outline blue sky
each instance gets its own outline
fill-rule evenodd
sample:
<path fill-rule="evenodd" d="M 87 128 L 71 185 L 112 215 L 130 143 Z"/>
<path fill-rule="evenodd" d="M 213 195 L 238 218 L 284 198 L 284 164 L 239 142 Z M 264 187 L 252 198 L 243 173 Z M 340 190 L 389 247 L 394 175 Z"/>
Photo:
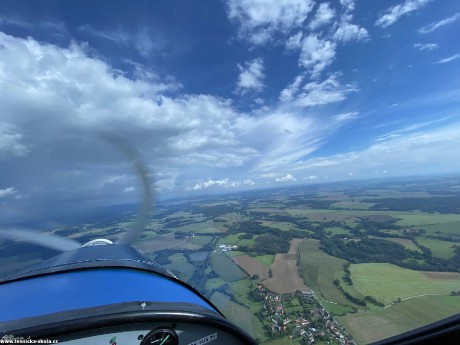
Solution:
<path fill-rule="evenodd" d="M 457 40 L 460 24 L 460 3 L 453 1 L 428 0 L 379 1 L 247 0 L 215 1 L 1 1 L 0 6 L 0 191 L 1 212 L 17 218 L 38 205 L 92 204 L 135 200 L 138 196 L 137 182 L 127 162 L 109 145 L 98 138 L 97 131 L 108 130 L 124 136 L 139 150 L 151 169 L 159 197 L 186 196 L 202 193 L 341 180 L 460 172 L 460 45 Z"/>

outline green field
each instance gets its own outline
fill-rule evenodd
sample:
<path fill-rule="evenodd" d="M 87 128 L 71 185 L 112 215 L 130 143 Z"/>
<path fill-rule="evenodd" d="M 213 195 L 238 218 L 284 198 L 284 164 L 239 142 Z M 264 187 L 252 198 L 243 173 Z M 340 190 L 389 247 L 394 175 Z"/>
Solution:
<path fill-rule="evenodd" d="M 333 203 L 330 208 L 348 209 L 359 210 L 367 210 L 371 207 L 375 205 L 375 203 L 357 202 L 353 202 L 342 201 L 334 203 Z"/>
<path fill-rule="evenodd" d="M 195 269 L 193 265 L 188 262 L 187 257 L 183 254 L 178 253 L 178 254 L 171 255 L 169 258 L 172 262 L 171 264 L 165 265 L 165 267 L 172 271 L 173 270 L 177 271 L 183 274 L 191 274 L 194 270 Z"/>
<path fill-rule="evenodd" d="M 364 264 L 352 264 L 350 268 L 352 281 L 354 282 L 354 288 L 360 293 L 365 296 L 369 295 L 373 296 L 387 305 L 400 298 L 402 299 L 410 297 L 428 294 L 449 295 L 452 290 L 459 291 L 460 283 L 460 274 L 453 273 L 423 272 L 403 268 L 393 265 L 385 263 L 366 263 Z M 449 279 L 442 278 L 447 276 Z"/>
<path fill-rule="evenodd" d="M 274 340 L 269 342 L 265 342 L 261 345 L 297 345 L 300 343 L 293 339 L 284 338 L 282 339 Z"/>
<path fill-rule="evenodd" d="M 390 237 L 385 238 L 374 236 L 367 236 L 370 238 L 374 238 L 381 239 L 397 243 L 401 244 L 407 249 L 418 252 L 422 252 L 418 246 L 410 239 L 402 238 L 396 238 L 398 237 L 392 238 L 388 238 Z"/>
<path fill-rule="evenodd" d="M 427 225 L 421 227 L 425 229 L 427 234 L 435 234 L 439 232 L 441 233 L 448 234 L 453 234 L 460 235 L 460 221 L 453 221 L 455 222 L 443 223 L 445 224 Z"/>
<path fill-rule="evenodd" d="M 400 212 L 399 218 L 403 218 L 395 224 L 405 226 L 418 226 L 431 225 L 451 223 L 456 222 L 460 222 L 460 214 L 432 214 L 420 212 L 410 212 L 412 213 L 404 212 Z"/>
<path fill-rule="evenodd" d="M 327 233 L 328 231 L 332 232 L 332 235 L 337 235 L 341 234 L 348 235 L 350 234 L 350 231 L 346 229 L 339 227 L 334 227 L 330 228 L 326 228 L 324 229 Z"/>
<path fill-rule="evenodd" d="M 358 344 L 366 344 L 411 330 L 453 315 L 460 311 L 460 297 L 456 296 L 424 296 L 407 300 L 384 309 L 353 314 L 338 318 Z"/>
<path fill-rule="evenodd" d="M 306 240 L 299 245 L 300 257 L 301 255 L 300 263 L 301 269 L 308 286 L 313 289 L 316 295 L 327 301 L 338 303 L 348 306 L 355 306 L 353 303 L 346 299 L 342 292 L 333 284 L 333 281 L 341 276 L 343 265 L 348 261 L 328 255 L 319 249 L 319 240 Z"/>
<path fill-rule="evenodd" d="M 219 243 L 224 244 L 222 243 L 229 244 L 233 244 L 239 246 L 247 246 L 252 247 L 254 244 L 254 239 L 258 237 L 258 235 L 256 235 L 251 239 L 240 239 L 239 237 L 245 234 L 243 233 L 235 233 L 237 234 L 232 234 L 225 237 L 219 240 Z"/>
<path fill-rule="evenodd" d="M 246 278 L 247 276 L 228 256 L 223 253 L 219 252 L 214 252 L 210 254 L 210 260 L 213 270 L 223 279 L 228 282 L 232 282 L 238 280 Z"/>
<path fill-rule="evenodd" d="M 232 301 L 224 295 L 218 292 L 216 292 L 211 298 L 211 302 L 217 306 L 222 313 L 232 321 L 240 326 L 255 338 L 264 339 L 265 337 L 262 325 L 257 316 L 254 315 L 249 309 L 242 306 Z"/>
<path fill-rule="evenodd" d="M 419 244 L 424 246 L 430 249 L 434 257 L 435 256 L 441 258 L 449 259 L 449 258 L 453 257 L 454 253 L 454 250 L 453 245 L 455 245 L 455 243 L 436 239 L 432 239 L 420 237 L 416 237 Z"/>
<path fill-rule="evenodd" d="M 259 255 L 261 256 L 256 256 L 253 258 L 262 264 L 268 267 L 272 264 L 275 256 L 273 255 Z"/>
<path fill-rule="evenodd" d="M 295 225 L 291 223 L 287 222 L 266 221 L 261 221 L 261 223 L 262 225 L 270 227 L 284 231 L 295 230 L 299 230 L 299 228 Z"/>
<path fill-rule="evenodd" d="M 201 247 L 206 245 L 209 244 L 213 237 L 211 236 L 195 236 L 189 240 L 190 243 L 196 245 L 201 246 Z"/>
<path fill-rule="evenodd" d="M 189 232 L 204 233 L 214 233 L 219 232 L 223 233 L 227 230 L 221 225 L 223 223 L 216 223 L 212 221 L 207 221 L 205 222 L 194 223 L 178 227 L 173 229 L 175 231 Z"/>
<path fill-rule="evenodd" d="M 217 289 L 222 286 L 222 285 L 226 283 L 223 279 L 219 278 L 211 278 L 206 281 L 206 287 L 208 290 L 212 290 Z"/>

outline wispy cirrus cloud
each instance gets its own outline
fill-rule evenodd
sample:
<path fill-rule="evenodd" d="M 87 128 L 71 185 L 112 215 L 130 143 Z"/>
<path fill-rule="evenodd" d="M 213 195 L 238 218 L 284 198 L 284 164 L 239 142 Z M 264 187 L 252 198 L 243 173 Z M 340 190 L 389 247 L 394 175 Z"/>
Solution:
<path fill-rule="evenodd" d="M 456 54 L 449 57 L 441 59 L 433 63 L 438 64 L 443 64 L 448 63 L 452 61 L 456 60 L 460 58 L 460 54 Z"/>
<path fill-rule="evenodd" d="M 436 22 L 434 22 L 430 24 L 419 29 L 418 32 L 422 34 L 426 34 L 434 31 L 442 27 L 453 23 L 459 19 L 460 17 L 460 13 L 457 13 L 452 16 Z"/>
<path fill-rule="evenodd" d="M 422 51 L 431 51 L 439 48 L 439 45 L 435 43 L 416 43 L 414 44 L 414 48 L 415 48 Z"/>
<path fill-rule="evenodd" d="M 295 105 L 301 107 L 313 107 L 342 101 L 346 99 L 347 95 L 358 91 L 358 88 L 352 84 L 341 84 L 339 79 L 341 75 L 338 73 L 334 73 L 321 82 L 315 81 L 307 83 L 301 87 L 301 83 L 304 77 L 300 76 L 296 77 L 293 83 L 289 85 L 286 89 L 282 90 L 279 98 L 283 101 L 290 101 Z"/>
<path fill-rule="evenodd" d="M 416 11 L 428 3 L 433 0 L 407 0 L 400 4 L 395 5 L 386 10 L 384 14 L 379 17 L 375 23 L 376 26 L 379 26 L 384 28 L 389 26 L 393 24 L 399 20 L 403 16 L 411 13 Z"/>

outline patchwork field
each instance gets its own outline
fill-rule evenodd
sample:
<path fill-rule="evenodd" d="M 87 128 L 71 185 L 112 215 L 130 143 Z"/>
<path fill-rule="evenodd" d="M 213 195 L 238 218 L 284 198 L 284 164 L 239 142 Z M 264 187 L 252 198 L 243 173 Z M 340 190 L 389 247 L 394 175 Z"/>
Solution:
<path fill-rule="evenodd" d="M 420 237 L 418 237 L 417 240 L 419 244 L 424 246 L 430 249 L 433 255 L 434 256 L 447 259 L 453 256 L 454 254 L 454 247 L 453 247 L 455 244 L 451 242 L 439 240 L 437 239 L 432 239 Z"/>
<path fill-rule="evenodd" d="M 264 334 L 263 327 L 258 318 L 252 313 L 250 309 L 244 307 L 232 301 L 227 297 L 221 293 L 217 292 L 211 297 L 211 302 L 216 305 L 223 314 L 227 317 L 232 320 L 238 320 L 238 324 L 246 331 L 255 337 L 264 338 Z"/>
<path fill-rule="evenodd" d="M 344 264 L 348 261 L 328 255 L 319 249 L 319 240 L 305 240 L 299 247 L 301 260 L 300 261 L 301 268 L 308 285 L 313 289 L 318 296 L 325 300 L 349 306 L 355 306 L 352 302 L 348 301 L 340 290 L 334 285 L 333 281 L 340 277 Z"/>
<path fill-rule="evenodd" d="M 401 244 L 407 249 L 418 252 L 422 252 L 420 249 L 412 240 L 403 238 L 384 238 L 382 239 L 386 240 Z M 368 236 L 372 238 L 374 236 Z"/>
<path fill-rule="evenodd" d="M 387 305 L 400 298 L 402 299 L 417 296 L 429 294 L 444 295 L 449 295 L 453 290 L 456 291 L 460 289 L 460 273 L 449 273 L 437 272 L 436 275 L 428 275 L 427 272 L 418 271 L 406 269 L 393 265 L 385 263 L 367 263 L 365 264 L 352 264 L 350 268 L 354 288 L 364 296 L 371 295 L 375 297 Z M 434 271 L 429 273 L 434 274 Z"/>
<path fill-rule="evenodd" d="M 340 201 L 342 202 L 337 202 L 332 204 L 331 207 L 334 208 L 344 209 L 363 210 L 367 210 L 371 207 L 375 205 L 375 203 L 357 202 L 352 202 Z"/>
<path fill-rule="evenodd" d="M 384 309 L 359 313 L 351 314 L 339 318 L 339 320 L 352 335 L 355 341 L 359 344 L 366 344 L 408 331 L 431 323 L 458 313 L 460 309 L 460 297 L 456 296 L 421 296 L 423 297 L 412 298 Z"/>
<path fill-rule="evenodd" d="M 223 279 L 228 282 L 230 282 L 246 278 L 246 274 L 226 255 L 223 253 L 218 252 L 214 252 L 210 254 L 210 260 L 213 270 Z"/>
<path fill-rule="evenodd" d="M 291 245 L 288 254 L 277 254 L 272 265 L 270 267 L 272 277 L 263 281 L 263 285 L 270 291 L 278 293 L 292 293 L 298 291 L 310 291 L 310 290 L 299 276 L 299 272 L 297 268 L 297 259 L 296 254 L 298 246 L 302 241 L 301 239 L 291 239 Z"/>
<path fill-rule="evenodd" d="M 248 255 L 242 255 L 233 258 L 233 261 L 246 272 L 249 276 L 256 275 L 261 279 L 265 279 L 269 278 L 269 268 L 258 261 L 254 258 Z"/>

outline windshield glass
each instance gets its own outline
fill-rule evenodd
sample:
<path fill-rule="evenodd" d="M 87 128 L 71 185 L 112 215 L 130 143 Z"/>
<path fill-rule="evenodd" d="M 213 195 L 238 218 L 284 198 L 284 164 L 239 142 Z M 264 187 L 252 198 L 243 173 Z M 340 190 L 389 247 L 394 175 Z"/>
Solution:
<path fill-rule="evenodd" d="M 460 312 L 460 85 L 460 51 L 457 43 L 460 24 L 460 5 L 454 1 L 408 0 L 396 1 L 226 0 L 201 2 L 191 1 L 1 1 L 0 6 L 0 226 L 3 233 L 19 228 L 73 239 L 82 244 L 99 237 L 115 241 L 133 226 L 144 193 L 131 161 L 100 136 L 102 132 L 114 133 L 134 146 L 148 170 L 154 198 L 153 212 L 133 245 L 208 298 L 229 318 L 251 334 L 261 344 L 368 343 L 408 331 Z M 6 276 L 56 255 L 59 251 L 20 240 L 0 239 L 0 277 Z"/>

